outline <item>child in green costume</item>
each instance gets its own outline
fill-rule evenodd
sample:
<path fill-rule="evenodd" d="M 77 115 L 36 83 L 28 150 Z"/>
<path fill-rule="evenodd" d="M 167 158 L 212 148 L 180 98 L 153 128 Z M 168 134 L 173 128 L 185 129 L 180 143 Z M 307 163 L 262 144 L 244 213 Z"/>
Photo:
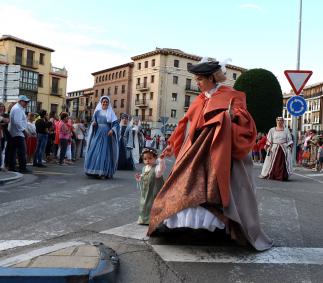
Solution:
<path fill-rule="evenodd" d="M 141 174 L 139 173 L 134 176 L 136 180 L 140 190 L 140 202 L 138 224 L 145 225 L 149 225 L 150 217 L 150 211 L 153 204 L 155 198 L 159 191 L 162 187 L 164 183 L 163 176 L 165 169 L 165 161 L 163 157 L 158 158 L 158 155 L 156 150 L 152 148 L 144 148 L 142 152 L 142 158 L 145 165 L 142 170 Z"/>

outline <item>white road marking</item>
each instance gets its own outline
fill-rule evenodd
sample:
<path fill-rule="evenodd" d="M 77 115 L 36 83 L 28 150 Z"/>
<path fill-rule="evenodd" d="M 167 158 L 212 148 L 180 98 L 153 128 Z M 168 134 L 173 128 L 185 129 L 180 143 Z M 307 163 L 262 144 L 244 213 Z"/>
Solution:
<path fill-rule="evenodd" d="M 83 245 L 85 243 L 81 242 L 73 241 L 75 242 L 67 242 L 56 244 L 55 245 L 42 248 L 38 249 L 22 254 L 2 260 L 0 262 L 0 267 L 8 267 L 34 258 L 39 256 L 53 252 L 62 249 L 69 247 Z"/>
<path fill-rule="evenodd" d="M 35 243 L 36 243 L 40 242 L 36 240 L 1 240 L 0 243 L 0 251 L 5 251 L 3 250 L 11 249 L 17 247 L 26 246 L 31 245 Z"/>
<path fill-rule="evenodd" d="M 118 236 L 128 238 L 140 240 L 146 240 L 150 239 L 147 236 L 148 226 L 144 225 L 139 225 L 135 222 L 129 224 L 117 227 L 100 232 L 100 233 L 105 234 L 115 235 Z"/>
<path fill-rule="evenodd" d="M 38 240 L 47 239 L 80 230 L 86 226 L 100 221 L 110 217 L 117 217 L 124 211 L 128 209 L 138 207 L 138 197 L 136 192 L 125 197 L 121 197 L 113 198 L 108 201 L 100 202 L 90 206 L 79 209 L 71 213 L 57 216 L 52 218 L 39 221 L 24 227 L 20 227 L 19 229 L 7 231 L 0 234 L 2 239 L 10 239 L 20 237 L 22 234 L 24 239 L 36 239 Z"/>
<path fill-rule="evenodd" d="M 317 174 L 314 173 L 312 174 L 306 174 L 306 176 L 313 177 L 323 177 L 323 174 L 321 174 L 315 173 Z"/>
<path fill-rule="evenodd" d="M 306 178 L 319 183 L 323 184 L 323 181 L 315 179 L 316 178 L 309 177 L 309 176 L 296 173 L 293 173 L 293 174 L 301 177 Z"/>
<path fill-rule="evenodd" d="M 304 264 L 323 265 L 323 248 L 304 248 L 296 247 L 292 248 L 288 247 L 276 247 L 264 252 L 253 252 L 242 249 L 238 249 L 237 247 L 217 247 L 195 246 L 156 245 L 151 245 L 155 251 L 164 261 L 171 262 L 192 262 L 199 263 L 203 262 L 210 263 L 224 263 L 247 264 Z"/>
<path fill-rule="evenodd" d="M 108 186 L 101 183 L 85 186 L 73 191 L 74 190 L 69 190 L 40 195 L 35 196 L 19 200 L 4 203 L 0 205 L 0 217 L 8 214 L 15 213 L 29 209 L 34 209 L 40 207 L 45 207 L 50 204 L 56 201 L 62 201 L 84 195 L 101 191 L 105 191 L 117 188 L 122 186 L 120 185 L 112 185 Z"/>

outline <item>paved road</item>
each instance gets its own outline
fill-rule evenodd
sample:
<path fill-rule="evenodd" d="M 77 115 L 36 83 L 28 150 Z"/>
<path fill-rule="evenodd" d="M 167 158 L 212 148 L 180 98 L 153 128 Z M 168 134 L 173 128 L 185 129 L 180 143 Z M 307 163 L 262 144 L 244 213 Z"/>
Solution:
<path fill-rule="evenodd" d="M 139 193 L 133 180 L 134 172 L 118 172 L 113 180 L 104 180 L 90 179 L 83 175 L 81 161 L 72 166 L 61 167 L 50 163 L 48 168 L 34 170 L 34 175 L 25 175 L 25 179 L 20 183 L 0 187 L 0 256 L 7 257 L 21 252 L 25 253 L 32 249 L 57 242 L 78 239 L 93 241 L 101 241 L 115 249 L 121 256 L 121 266 L 119 282 L 264 282 L 323 282 L 323 230 L 322 225 L 323 205 L 323 174 L 299 169 L 288 183 L 256 179 L 261 222 L 265 230 L 275 241 L 275 247 L 266 253 L 256 253 L 249 249 L 240 249 L 226 239 L 214 240 L 214 236 L 209 233 L 179 233 L 149 239 L 145 237 L 145 227 L 136 225 Z M 255 176 L 259 175 L 260 168 L 257 164 L 254 170 Z"/>

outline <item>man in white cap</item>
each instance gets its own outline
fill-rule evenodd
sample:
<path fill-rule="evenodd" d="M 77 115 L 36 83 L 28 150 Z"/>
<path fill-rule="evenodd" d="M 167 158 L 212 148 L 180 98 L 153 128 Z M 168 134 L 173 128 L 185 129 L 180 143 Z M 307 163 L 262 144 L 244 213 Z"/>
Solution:
<path fill-rule="evenodd" d="M 30 100 L 26 95 L 18 95 L 18 101 L 12 108 L 10 112 L 10 120 L 8 129 L 11 136 L 12 144 L 12 151 L 9 157 L 9 171 L 16 171 L 16 154 L 18 154 L 19 168 L 19 173 L 32 173 L 32 171 L 26 168 L 26 145 L 25 138 L 27 135 L 26 129 L 27 127 L 27 120 L 25 112 L 25 108 L 26 108 Z"/>

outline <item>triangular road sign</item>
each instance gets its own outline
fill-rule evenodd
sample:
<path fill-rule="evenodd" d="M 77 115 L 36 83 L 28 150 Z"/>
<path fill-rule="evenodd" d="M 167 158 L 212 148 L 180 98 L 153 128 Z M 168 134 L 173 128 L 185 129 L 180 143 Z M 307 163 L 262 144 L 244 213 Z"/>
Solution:
<path fill-rule="evenodd" d="M 313 72 L 312 71 L 298 70 L 285 70 L 284 73 L 288 80 L 292 88 L 296 95 L 299 95 L 304 87 L 311 76 Z"/>

